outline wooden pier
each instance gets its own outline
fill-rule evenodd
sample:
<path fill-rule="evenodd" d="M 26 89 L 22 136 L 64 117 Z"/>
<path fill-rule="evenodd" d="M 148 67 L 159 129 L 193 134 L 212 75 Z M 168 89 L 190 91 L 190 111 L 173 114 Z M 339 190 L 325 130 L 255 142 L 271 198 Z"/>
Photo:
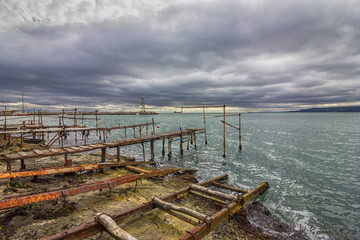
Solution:
<path fill-rule="evenodd" d="M 22 151 L 15 153 L 0 155 L 0 160 L 7 162 L 7 172 L 0 173 L 0 179 L 13 176 L 8 172 L 12 172 L 12 162 L 17 160 L 21 161 L 21 171 L 16 173 L 16 177 L 23 177 L 36 174 L 31 171 L 24 171 L 26 167 L 24 160 L 27 159 L 47 157 L 59 155 L 64 155 L 65 159 L 64 166 L 68 167 L 72 167 L 72 161 L 68 157 L 69 154 L 91 151 L 101 149 L 101 162 L 104 163 L 106 156 L 106 148 L 117 148 L 117 161 L 120 161 L 120 147 L 138 144 L 142 144 L 142 145 L 146 142 L 151 142 L 150 146 L 151 150 L 151 160 L 154 160 L 154 141 L 159 140 L 163 140 L 168 139 L 169 142 L 171 142 L 173 138 L 178 137 L 194 135 L 197 133 L 201 133 L 202 129 L 188 129 L 181 131 L 176 131 L 152 135 L 134 138 L 115 140 L 115 141 L 93 144 L 69 147 L 26 151 Z M 56 171 L 47 170 L 45 173 L 52 174 L 56 174 Z M 169 152 L 169 156 L 171 156 L 171 145 L 170 143 Z"/>

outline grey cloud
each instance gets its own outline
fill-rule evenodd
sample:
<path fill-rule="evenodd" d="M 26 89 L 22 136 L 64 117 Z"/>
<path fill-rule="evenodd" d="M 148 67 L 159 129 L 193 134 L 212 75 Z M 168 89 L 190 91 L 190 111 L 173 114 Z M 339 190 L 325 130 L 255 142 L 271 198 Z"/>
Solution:
<path fill-rule="evenodd" d="M 144 9 L 138 6 L 134 16 L 113 11 L 108 17 L 104 17 L 104 6 L 89 4 L 77 4 L 72 8 L 58 1 L 45 4 L 41 1 L 30 3 L 28 12 L 23 8 L 19 11 L 8 2 L 6 12 L 1 14 L 12 27 L 3 28 L 0 34 L 0 68 L 1 94 L 6 97 L 9 91 L 25 91 L 32 103 L 50 106 L 66 105 L 93 106 L 104 104 L 127 104 L 134 107 L 139 104 L 141 96 L 145 96 L 148 103 L 157 106 L 172 106 L 180 103 L 187 104 L 205 103 L 214 104 L 225 103 L 239 107 L 264 108 L 292 103 L 295 107 L 304 104 L 323 104 L 338 103 L 350 98 L 360 102 L 358 92 L 354 91 L 359 75 L 359 47 L 360 4 L 355 1 L 301 1 L 297 2 L 284 0 L 272 1 L 227 1 L 168 3 L 166 7 L 145 13 Z M 26 20 L 10 19 L 8 12 L 14 13 Z M 96 19 L 96 14 L 102 15 Z"/>

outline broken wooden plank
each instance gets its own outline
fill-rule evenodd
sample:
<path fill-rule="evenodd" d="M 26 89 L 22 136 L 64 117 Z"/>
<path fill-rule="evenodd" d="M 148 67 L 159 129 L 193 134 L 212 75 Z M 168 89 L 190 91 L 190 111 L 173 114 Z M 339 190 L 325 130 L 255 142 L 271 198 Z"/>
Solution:
<path fill-rule="evenodd" d="M 126 166 L 126 168 L 130 171 L 131 171 L 139 173 L 148 173 L 149 171 L 139 168 L 131 166 Z"/>
<path fill-rule="evenodd" d="M 109 234 L 117 240 L 137 240 L 136 238 L 131 235 L 127 232 L 120 228 L 113 219 L 109 216 L 103 213 L 97 213 L 95 219 L 95 221 L 99 223 L 106 229 Z"/>

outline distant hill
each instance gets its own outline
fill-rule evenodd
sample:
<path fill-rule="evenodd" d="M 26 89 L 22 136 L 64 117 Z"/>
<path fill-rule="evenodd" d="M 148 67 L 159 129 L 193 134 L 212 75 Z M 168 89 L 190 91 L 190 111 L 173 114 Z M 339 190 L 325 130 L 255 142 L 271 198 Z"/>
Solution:
<path fill-rule="evenodd" d="M 294 112 L 360 112 L 360 106 L 350 106 L 346 107 L 336 107 L 320 108 L 316 108 L 304 109 Z"/>

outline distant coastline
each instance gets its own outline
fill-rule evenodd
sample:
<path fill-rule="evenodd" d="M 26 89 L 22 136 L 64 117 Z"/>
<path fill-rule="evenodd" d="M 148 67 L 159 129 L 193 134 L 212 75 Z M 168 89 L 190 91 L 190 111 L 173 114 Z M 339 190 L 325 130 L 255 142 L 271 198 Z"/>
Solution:
<path fill-rule="evenodd" d="M 317 108 L 303 109 L 296 111 L 290 111 L 293 112 L 360 112 L 360 106 L 348 106 L 344 107 L 335 107 L 321 108 Z"/>

